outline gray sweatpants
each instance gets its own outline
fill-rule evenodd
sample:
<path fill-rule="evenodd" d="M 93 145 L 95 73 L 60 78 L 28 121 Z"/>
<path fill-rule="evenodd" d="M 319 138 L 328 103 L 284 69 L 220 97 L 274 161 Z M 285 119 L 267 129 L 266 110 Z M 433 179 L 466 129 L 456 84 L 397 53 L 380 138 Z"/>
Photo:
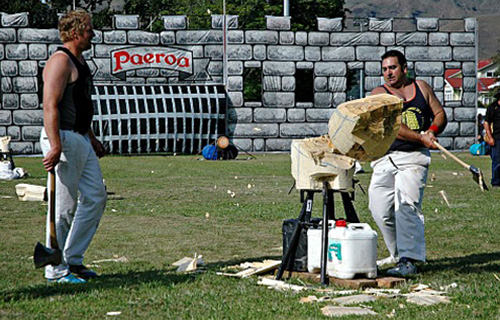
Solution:
<path fill-rule="evenodd" d="M 69 274 L 69 265 L 79 265 L 83 264 L 84 253 L 87 249 L 96 231 L 104 210 L 106 201 L 106 194 L 101 171 L 97 157 L 91 145 L 88 137 L 72 131 L 61 130 L 62 155 L 59 162 L 55 169 L 56 175 L 56 230 L 58 243 L 63 253 L 63 264 L 56 266 L 47 266 L 45 270 L 45 277 L 49 279 L 59 278 Z M 44 156 L 51 149 L 46 133 L 42 129 L 41 138 L 41 146 Z M 46 238 L 47 246 L 50 247 L 50 234 L 49 219 L 47 216 L 47 225 Z"/>
<path fill-rule="evenodd" d="M 369 208 L 382 234 L 387 247 L 391 255 L 425 261 L 426 253 L 424 230 L 424 218 L 422 212 L 422 199 L 429 166 L 431 161 L 429 152 L 426 148 L 418 151 L 408 152 L 395 151 L 371 163 L 373 173 L 369 189 Z"/>

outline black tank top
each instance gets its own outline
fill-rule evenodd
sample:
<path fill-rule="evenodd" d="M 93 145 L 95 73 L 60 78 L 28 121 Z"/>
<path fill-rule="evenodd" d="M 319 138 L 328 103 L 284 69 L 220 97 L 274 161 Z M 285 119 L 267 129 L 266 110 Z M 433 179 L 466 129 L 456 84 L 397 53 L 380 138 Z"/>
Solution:
<path fill-rule="evenodd" d="M 68 84 L 63 95 L 63 99 L 59 102 L 58 106 L 61 116 L 60 128 L 64 130 L 72 130 L 81 134 L 87 133 L 90 128 L 94 112 L 93 104 L 91 99 L 92 79 L 90 70 L 86 62 L 82 64 L 66 47 L 59 47 L 56 51 L 62 51 L 68 55 L 76 67 L 78 72 L 78 77 L 75 82 Z"/>
<path fill-rule="evenodd" d="M 433 118 L 433 112 L 425 99 L 416 81 L 412 80 L 412 83 L 415 88 L 415 96 L 410 100 L 404 102 L 402 112 L 402 123 L 404 124 L 412 130 L 417 132 L 426 131 L 431 125 Z M 396 138 L 388 151 L 412 151 L 423 148 L 423 145 L 418 143 L 403 140 Z M 392 94 L 384 84 L 383 87 L 388 94 Z"/>

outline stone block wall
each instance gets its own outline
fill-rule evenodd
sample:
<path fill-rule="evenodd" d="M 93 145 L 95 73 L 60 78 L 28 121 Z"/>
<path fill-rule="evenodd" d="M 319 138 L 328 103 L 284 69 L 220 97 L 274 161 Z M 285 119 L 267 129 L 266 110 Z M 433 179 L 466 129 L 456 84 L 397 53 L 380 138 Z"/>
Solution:
<path fill-rule="evenodd" d="M 367 93 L 382 83 L 380 56 L 389 49 L 396 49 L 404 52 L 417 79 L 423 79 L 431 85 L 444 106 L 450 122 L 440 139 L 443 145 L 451 149 L 464 149 L 474 142 L 475 130 L 476 97 L 477 21 L 471 18 L 464 19 L 462 30 L 448 31 L 440 26 L 440 18 L 416 18 L 413 31 L 396 31 L 398 20 L 370 18 L 365 31 L 346 30 L 343 19 L 318 18 L 318 31 L 290 31 L 291 22 L 289 17 L 267 17 L 267 30 L 238 30 L 238 16 L 227 16 L 227 94 L 229 106 L 227 113 L 227 133 L 235 144 L 250 151 L 288 151 L 292 139 L 326 134 L 328 120 L 333 109 L 339 104 L 347 100 L 347 74 L 353 70 L 361 71 L 363 88 Z M 158 33 L 139 30 L 139 17 L 135 15 L 116 15 L 114 30 L 96 30 L 92 48 L 84 54 L 93 72 L 95 82 L 114 83 L 155 84 L 193 82 L 222 83 L 224 79 L 223 16 L 212 16 L 211 30 L 189 30 L 186 16 L 163 16 L 164 30 Z M 0 34 L 0 136 L 11 135 L 13 140 L 12 146 L 16 153 L 39 153 L 39 132 L 43 124 L 41 76 L 45 62 L 60 44 L 57 29 L 30 29 L 27 14 L 2 15 Z M 204 74 L 204 77 L 186 79 L 178 70 L 148 68 L 133 70 L 117 74 L 112 74 L 111 51 L 130 47 L 153 48 L 163 47 L 182 49 L 192 53 L 194 74 Z M 452 68 L 461 68 L 464 76 L 464 93 L 462 101 L 444 101 L 444 72 Z M 245 71 L 250 68 L 259 68 L 262 85 L 261 99 L 257 101 L 245 101 L 243 91 L 245 84 Z M 302 69 L 312 73 L 313 90 L 310 101 L 297 101 L 296 89 L 304 85 L 304 81 L 298 74 Z"/>

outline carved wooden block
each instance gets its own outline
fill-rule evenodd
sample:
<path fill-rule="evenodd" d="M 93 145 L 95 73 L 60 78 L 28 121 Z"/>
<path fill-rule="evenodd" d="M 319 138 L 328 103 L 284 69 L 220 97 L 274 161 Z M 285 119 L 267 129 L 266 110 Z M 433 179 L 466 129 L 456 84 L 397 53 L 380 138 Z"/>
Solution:
<path fill-rule="evenodd" d="M 379 158 L 385 154 L 397 136 L 401 122 L 401 111 L 403 106 L 403 102 L 400 98 L 387 94 L 380 94 L 343 103 L 339 106 L 332 115 L 329 121 L 329 136 L 333 145 L 333 152 L 338 153 L 363 161 L 371 161 Z"/>
<path fill-rule="evenodd" d="M 342 155 L 331 153 L 332 146 L 330 139 L 326 136 L 321 136 L 316 138 L 311 138 L 300 140 L 293 140 L 291 147 L 291 169 L 292 175 L 296 182 L 296 188 L 300 190 L 323 190 L 323 181 L 328 181 L 328 189 L 339 190 L 352 190 L 353 186 L 352 178 L 354 173 L 354 159 Z"/>

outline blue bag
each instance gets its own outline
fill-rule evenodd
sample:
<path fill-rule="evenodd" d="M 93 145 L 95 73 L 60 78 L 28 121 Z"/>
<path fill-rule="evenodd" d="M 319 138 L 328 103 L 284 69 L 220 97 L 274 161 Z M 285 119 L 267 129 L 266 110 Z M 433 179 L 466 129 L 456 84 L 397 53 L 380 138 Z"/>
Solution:
<path fill-rule="evenodd" d="M 481 142 L 483 143 L 477 143 L 470 146 L 469 150 L 472 155 L 479 156 L 487 155 L 489 152 L 489 145 L 486 144 L 486 142 Z"/>

